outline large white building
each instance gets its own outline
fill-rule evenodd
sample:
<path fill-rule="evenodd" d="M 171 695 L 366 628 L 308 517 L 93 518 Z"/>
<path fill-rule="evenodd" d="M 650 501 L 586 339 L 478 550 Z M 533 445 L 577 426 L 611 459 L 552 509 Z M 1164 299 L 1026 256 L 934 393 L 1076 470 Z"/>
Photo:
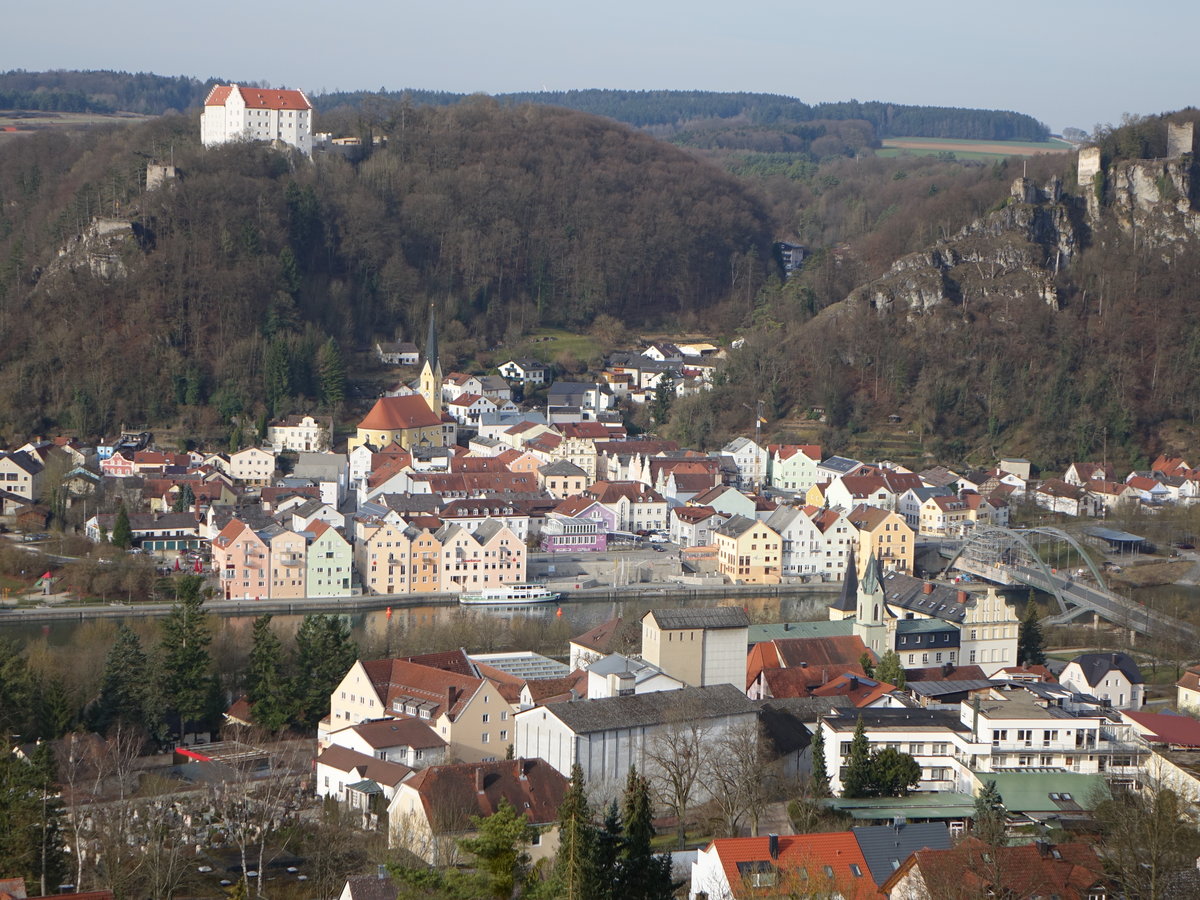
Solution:
<path fill-rule="evenodd" d="M 247 87 L 233 84 L 214 86 L 206 99 L 201 118 L 201 138 L 204 146 L 213 146 L 233 141 L 280 141 L 296 148 L 311 157 L 312 144 L 313 106 L 303 91 Z"/>

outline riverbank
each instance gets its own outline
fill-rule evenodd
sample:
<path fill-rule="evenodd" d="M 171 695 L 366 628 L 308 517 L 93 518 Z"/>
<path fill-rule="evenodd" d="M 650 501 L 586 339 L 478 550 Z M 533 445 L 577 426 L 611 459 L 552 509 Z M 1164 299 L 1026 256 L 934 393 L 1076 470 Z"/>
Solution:
<path fill-rule="evenodd" d="M 257 616 L 268 613 L 275 615 L 303 615 L 313 613 L 349 613 L 420 607 L 459 607 L 457 595 L 433 594 L 373 595 L 339 598 L 299 598 L 283 600 L 209 600 L 205 605 L 206 612 L 223 617 Z M 563 591 L 562 603 L 610 603 L 631 598 L 662 599 L 676 601 L 695 599 L 719 600 L 739 597 L 798 596 L 833 593 L 839 589 L 835 584 L 693 586 L 657 583 L 619 587 L 607 586 Z M 6 622 L 31 623 L 61 621 L 80 621 L 137 617 L 157 618 L 166 616 L 172 607 L 170 603 L 51 605 L 33 607 L 10 607 L 0 610 L 0 628 Z M 551 607 L 554 603 L 547 603 L 529 609 Z"/>

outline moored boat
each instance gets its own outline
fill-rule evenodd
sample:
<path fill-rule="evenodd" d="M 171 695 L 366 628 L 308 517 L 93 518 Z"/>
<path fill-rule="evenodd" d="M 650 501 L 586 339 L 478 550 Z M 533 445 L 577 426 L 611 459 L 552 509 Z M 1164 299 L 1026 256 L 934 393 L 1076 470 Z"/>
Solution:
<path fill-rule="evenodd" d="M 512 584 L 493 588 L 487 588 L 477 593 L 465 593 L 460 595 L 459 602 L 464 605 L 529 605 L 557 601 L 561 595 L 540 584 Z"/>

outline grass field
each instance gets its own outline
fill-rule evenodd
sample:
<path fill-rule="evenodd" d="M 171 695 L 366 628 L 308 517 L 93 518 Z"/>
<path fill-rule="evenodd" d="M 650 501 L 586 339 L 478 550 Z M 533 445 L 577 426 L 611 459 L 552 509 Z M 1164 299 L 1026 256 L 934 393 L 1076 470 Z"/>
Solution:
<path fill-rule="evenodd" d="M 99 125 L 128 124 L 144 120 L 151 117 L 129 113 L 109 114 L 7 110 L 0 109 L 0 140 L 16 138 L 23 134 L 27 134 L 38 131 L 82 129 Z"/>
<path fill-rule="evenodd" d="M 876 155 L 887 158 L 905 155 L 932 155 L 942 153 L 953 153 L 956 159 L 995 159 L 1013 156 L 1027 156 L 1048 153 L 1066 153 L 1074 149 L 1072 145 L 1064 141 L 1053 139 L 1047 142 L 962 140 L 912 137 L 908 138 L 890 138 L 882 141 L 882 149 L 876 151 Z"/>

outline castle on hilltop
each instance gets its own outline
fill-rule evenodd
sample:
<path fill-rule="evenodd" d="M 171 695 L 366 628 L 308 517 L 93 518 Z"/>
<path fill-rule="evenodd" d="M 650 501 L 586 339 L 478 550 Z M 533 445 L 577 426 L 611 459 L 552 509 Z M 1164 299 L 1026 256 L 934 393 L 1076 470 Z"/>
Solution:
<path fill-rule="evenodd" d="M 203 145 L 208 147 L 234 141 L 255 141 L 278 142 L 294 147 L 307 156 L 312 155 L 313 106 L 303 91 L 245 87 L 233 84 L 214 86 L 206 99 L 201 117 L 201 137 Z"/>

